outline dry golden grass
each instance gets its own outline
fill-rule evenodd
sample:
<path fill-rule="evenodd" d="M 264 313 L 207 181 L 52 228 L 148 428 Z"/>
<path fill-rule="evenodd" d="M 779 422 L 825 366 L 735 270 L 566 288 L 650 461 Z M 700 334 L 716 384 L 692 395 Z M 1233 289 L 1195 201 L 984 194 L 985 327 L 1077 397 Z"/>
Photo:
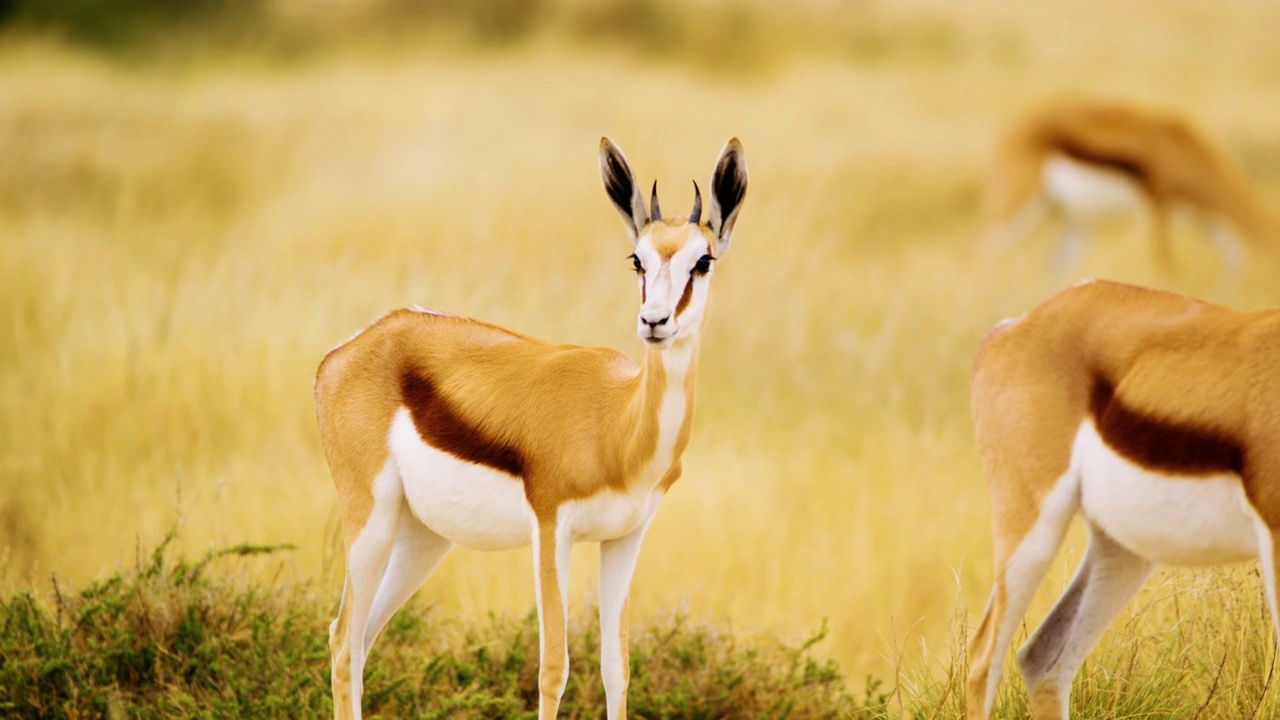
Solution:
<path fill-rule="evenodd" d="M 651 528 L 633 588 L 633 616 L 681 604 L 694 615 L 795 637 L 831 618 L 830 651 L 852 676 L 902 674 L 903 693 L 929 694 L 928 679 L 952 651 L 955 607 L 982 607 L 990 583 L 987 497 L 971 440 L 966 376 L 979 339 L 996 320 L 1024 311 L 1049 293 L 1047 233 L 999 260 L 977 258 L 988 156 L 997 130 L 1032 104 L 1066 94 L 1132 98 L 1184 110 L 1242 161 L 1269 206 L 1280 209 L 1280 46 L 1272 40 L 1280 12 L 1265 3 L 1111 3 L 1089 0 L 1068 5 L 929 4 L 866 16 L 912 39 L 911 53 L 795 52 L 757 35 L 767 61 L 745 72 L 537 36 L 501 53 L 455 47 L 386 53 L 358 41 L 291 65 L 247 57 L 163 67 L 109 62 L 51 42 L 10 38 L 0 50 L 0 539 L 8 549 L 7 585 L 50 574 L 83 582 L 116 568 L 181 517 L 184 542 L 199 549 L 218 542 L 298 543 L 296 573 L 335 584 L 341 572 L 333 494 L 317 441 L 309 382 L 326 350 L 388 309 L 414 302 L 495 321 L 547 339 L 640 351 L 625 235 L 599 184 L 594 147 L 602 133 L 623 145 L 644 184 L 658 178 L 666 208 L 685 206 L 728 136 L 743 138 L 752 181 L 731 254 L 719 270 L 701 365 L 698 418 L 684 473 Z M 457 614 L 525 611 L 534 604 L 528 554 L 454 552 L 419 596 Z M 1171 277 L 1156 273 L 1141 224 L 1118 226 L 1091 249 L 1081 273 L 1214 294 L 1219 260 L 1188 230 L 1177 237 L 1182 270 Z M 1141 620 L 1122 620 L 1130 641 L 1214 626 L 1170 620 L 1212 605 L 1222 578 L 1255 610 L 1257 584 L 1226 573 L 1175 573 L 1143 595 Z M 1255 263 L 1227 301 L 1248 308 L 1280 303 L 1276 269 Z M 594 583 L 594 549 L 576 552 L 572 601 L 586 603 Z M 1143 656 L 1174 648 L 1216 664 L 1215 650 L 1189 633 Z M 1042 615 L 1072 565 L 1065 560 L 1031 617 Z"/>

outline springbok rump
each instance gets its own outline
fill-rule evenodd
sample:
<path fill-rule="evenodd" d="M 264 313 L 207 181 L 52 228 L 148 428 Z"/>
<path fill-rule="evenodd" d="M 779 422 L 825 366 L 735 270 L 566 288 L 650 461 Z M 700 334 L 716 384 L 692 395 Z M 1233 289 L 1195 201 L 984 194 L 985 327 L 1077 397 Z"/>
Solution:
<path fill-rule="evenodd" d="M 1276 547 L 1280 524 L 1280 310 L 1240 312 L 1171 293 L 1106 282 L 1090 282 L 1062 291 L 1020 318 L 999 324 L 981 344 L 972 376 L 972 410 L 982 467 L 989 484 L 993 523 L 994 585 L 986 611 L 969 645 L 968 716 L 973 720 L 990 717 L 1010 642 L 1077 512 L 1087 521 L 1090 537 L 1087 551 L 1069 587 L 1017 655 L 1035 719 L 1067 718 L 1071 684 L 1089 650 L 1158 564 L 1207 566 L 1258 559 L 1273 620 L 1278 623 Z"/>
<path fill-rule="evenodd" d="M 339 614 L 330 627 L 334 711 L 337 718 L 360 718 L 363 670 L 370 647 L 393 614 L 412 596 L 454 544 L 483 551 L 531 546 L 540 630 L 539 719 L 555 717 L 568 675 L 566 632 L 570 547 L 575 542 L 600 542 L 601 666 L 609 720 L 625 717 L 629 675 L 626 607 L 632 577 L 643 536 L 663 496 L 679 476 L 693 416 L 696 365 L 715 262 L 724 257 L 748 184 L 743 148 L 735 137 L 726 144 L 713 169 L 705 219 L 698 188 L 690 216 L 661 216 L 655 184 L 649 210 L 621 149 L 605 137 L 600 142 L 600 169 L 607 193 L 622 215 L 635 252 L 630 256 L 641 299 L 636 328 L 646 350 L 640 367 L 616 350 L 553 344 L 476 320 L 430 311 L 400 310 L 387 315 L 327 355 L 318 368 L 315 391 L 321 440 L 337 491 L 346 556 L 346 577 Z"/>
<path fill-rule="evenodd" d="M 1170 214 L 1176 210 L 1190 209 L 1224 259 L 1226 274 L 1238 276 L 1243 254 L 1241 237 L 1258 249 L 1275 250 L 1276 228 L 1238 167 L 1201 132 L 1179 116 L 1130 104 L 1082 101 L 1070 101 L 1047 106 L 1011 126 L 998 144 L 992 181 L 993 228 L 986 242 L 989 251 L 1003 251 L 1029 234 L 1052 212 L 1061 216 L 1062 230 L 1054 261 L 1054 271 L 1061 276 L 1075 268 L 1081 260 L 1090 226 L 1105 217 L 1148 211 L 1157 260 L 1168 268 L 1174 263 L 1169 234 Z"/>

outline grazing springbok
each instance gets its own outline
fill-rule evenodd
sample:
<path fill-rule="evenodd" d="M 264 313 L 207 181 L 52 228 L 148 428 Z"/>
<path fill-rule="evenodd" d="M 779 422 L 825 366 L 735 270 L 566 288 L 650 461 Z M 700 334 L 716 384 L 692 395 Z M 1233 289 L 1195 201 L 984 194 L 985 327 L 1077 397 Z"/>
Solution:
<path fill-rule="evenodd" d="M 1171 211 L 1188 208 L 1202 221 L 1208 237 L 1223 256 L 1227 274 L 1237 275 L 1242 259 L 1241 235 L 1257 248 L 1274 249 L 1275 228 L 1240 170 L 1206 136 L 1178 116 L 1129 104 L 1077 101 L 1049 105 L 1012 126 L 998 144 L 993 179 L 992 205 L 994 228 L 986 241 L 990 250 L 1001 251 L 1030 233 L 1052 210 L 1060 214 L 1063 226 L 1053 268 L 1060 276 L 1073 269 L 1081 258 L 1089 225 L 1100 218 L 1148 209 L 1157 258 L 1166 268 L 1173 264 L 1168 225 Z"/>
<path fill-rule="evenodd" d="M 693 416 L 696 364 L 715 262 L 724 256 L 747 189 L 747 167 L 739 140 L 728 141 L 714 166 L 705 221 L 697 185 L 691 215 L 665 218 L 660 213 L 655 182 L 650 212 L 622 151 L 606 137 L 600 142 L 600 169 L 607 193 L 626 221 L 641 301 L 636 329 L 646 348 L 641 367 L 616 350 L 553 344 L 476 320 L 430 311 L 394 311 L 327 355 L 318 368 L 315 391 L 321 439 L 338 495 L 348 569 L 339 612 L 330 629 L 334 711 L 337 718 L 360 718 L 363 668 L 369 649 L 389 619 L 423 583 L 454 544 L 483 551 L 532 547 L 540 636 L 539 719 L 555 718 L 568 675 L 566 632 L 570 548 L 576 542 L 600 542 L 601 667 L 609 720 L 625 717 L 629 673 L 626 607 L 641 541 L 662 497 L 679 476 Z"/>
<path fill-rule="evenodd" d="M 1260 558 L 1267 600 L 1277 626 L 1275 545 L 1280 528 L 1280 310 L 1241 312 L 1171 293 L 1107 282 L 1088 282 L 1060 292 L 1019 319 L 1002 322 L 981 343 L 972 377 L 972 411 L 982 468 L 989 481 L 993 523 L 994 585 L 987 609 L 969 645 L 968 716 L 973 720 L 990 717 L 1010 642 L 1062 542 L 1070 520 L 1078 513 L 1086 519 L 1090 534 L 1087 552 L 1068 588 L 1017 655 L 1034 718 L 1067 718 L 1070 686 L 1087 653 L 1158 563 L 1202 567 Z"/>

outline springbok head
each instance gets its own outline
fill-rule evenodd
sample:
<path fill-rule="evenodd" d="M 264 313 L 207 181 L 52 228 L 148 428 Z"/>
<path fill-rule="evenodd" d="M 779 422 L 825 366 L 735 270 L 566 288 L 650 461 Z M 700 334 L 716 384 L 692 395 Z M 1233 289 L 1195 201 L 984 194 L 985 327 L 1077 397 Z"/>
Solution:
<path fill-rule="evenodd" d="M 736 137 L 728 141 L 715 164 L 710 185 L 710 196 L 704 209 L 700 190 L 695 181 L 693 206 L 689 214 L 663 217 L 659 205 L 656 180 L 651 191 L 651 201 L 647 210 L 641 189 L 621 149 L 605 136 L 600 142 L 600 166 L 603 183 L 611 199 L 622 215 L 635 250 L 630 257 L 639 280 L 641 303 L 637 323 L 637 332 L 647 345 L 661 349 L 698 336 L 705 312 L 713 266 L 728 250 L 732 230 L 746 192 L 748 175 L 742 146 Z"/>

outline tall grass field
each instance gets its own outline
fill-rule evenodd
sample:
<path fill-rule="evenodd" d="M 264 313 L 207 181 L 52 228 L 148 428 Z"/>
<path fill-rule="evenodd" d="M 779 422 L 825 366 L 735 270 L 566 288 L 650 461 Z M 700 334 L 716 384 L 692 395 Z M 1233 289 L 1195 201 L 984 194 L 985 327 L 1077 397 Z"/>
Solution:
<path fill-rule="evenodd" d="M 561 343 L 610 346 L 640 357 L 629 240 L 598 179 L 597 141 L 606 134 L 623 146 L 643 186 L 657 179 L 667 212 L 685 212 L 727 138 L 742 139 L 751 181 L 731 250 L 716 272 L 698 379 L 698 411 L 683 471 L 648 531 L 631 594 L 633 637 L 656 667 L 703 641 L 705 663 L 731 663 L 765 695 L 810 698 L 774 671 L 803 656 L 832 704 L 751 705 L 753 717 L 957 717 L 963 713 L 964 639 L 985 604 L 992 577 L 989 507 L 969 422 L 968 374 L 979 340 L 997 321 L 1023 312 L 1065 284 L 1048 270 L 1057 231 L 1048 225 L 1004 254 L 981 253 L 993 147 L 1001 129 L 1038 104 L 1065 97 L 1120 98 L 1176 110 L 1204 129 L 1240 164 L 1267 206 L 1280 212 L 1280 5 L 1246 0 L 1028 3 L 696 0 L 311 3 L 196 3 L 186 15 L 140 0 L 137 15 L 93 15 L 94 3 L 11 3 L 0 30 L 0 574 L 6 637 L 34 627 L 0 653 L 0 668 L 37 653 L 41 636 L 88 655 L 115 642 L 74 635 L 109 619 L 153 617 L 137 610 L 76 615 L 112 587 L 150 608 L 173 606 L 158 658 L 170 658 L 188 608 L 264 607 L 295 630 L 252 631 L 203 609 L 192 616 L 242 648 L 278 648 L 305 670 L 296 684 L 269 688 L 276 709 L 131 693 L 136 681 L 175 683 L 181 672 L 66 676 L 85 704 L 23 711 L 32 716 L 314 716 L 329 713 L 323 636 L 337 603 L 343 569 L 336 501 L 316 432 L 311 378 L 325 352 L 390 309 L 415 304 L 477 317 Z M 1074 688 L 1073 709 L 1084 718 L 1277 717 L 1272 629 L 1255 563 L 1218 570 L 1161 570 L 1097 646 Z M 490 677 L 513 684 L 512 698 L 464 715 L 420 704 L 419 669 L 491 641 L 529 652 L 534 591 L 530 552 L 477 553 L 453 551 L 373 651 L 374 716 L 521 717 L 527 657 Z M 1168 288 L 1249 309 L 1280 304 L 1280 266 L 1254 252 L 1239 283 L 1223 283 L 1222 262 L 1194 223 L 1174 226 L 1176 266 L 1159 270 L 1141 218 L 1103 227 L 1067 282 L 1096 276 Z M 582 545 L 573 554 L 574 674 L 589 673 L 596 548 Z M 1025 623 L 1032 630 L 1068 581 L 1086 540 L 1077 526 Z M 633 693 L 632 710 L 644 717 L 748 717 L 741 702 L 686 712 Z M 174 568 L 242 543 L 296 549 L 202 566 L 198 588 Z M 1010 665 L 996 716 L 1025 717 L 1024 688 Z M 573 713 L 598 718 L 599 701 L 586 701 Z"/>

